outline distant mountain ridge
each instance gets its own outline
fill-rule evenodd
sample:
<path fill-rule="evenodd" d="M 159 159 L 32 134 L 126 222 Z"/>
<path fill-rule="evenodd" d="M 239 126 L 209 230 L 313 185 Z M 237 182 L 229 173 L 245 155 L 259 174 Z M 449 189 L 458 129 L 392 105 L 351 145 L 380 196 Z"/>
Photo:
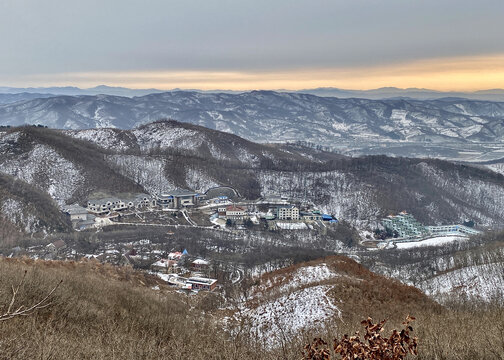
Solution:
<path fill-rule="evenodd" d="M 428 100 L 447 98 L 460 98 L 485 101 L 504 101 L 504 89 L 492 89 L 473 91 L 440 91 L 428 89 L 416 88 L 410 88 L 384 87 L 375 89 L 363 90 L 355 90 L 343 89 L 332 87 L 322 87 L 318 88 L 296 90 L 276 89 L 272 91 L 281 92 L 308 94 L 325 97 L 352 98 L 359 98 L 376 100 L 391 99 L 405 99 Z M 80 88 L 71 86 L 63 87 L 35 87 L 21 88 L 0 86 L 0 94 L 19 94 L 24 93 L 33 94 L 70 95 L 68 96 L 87 95 L 108 95 L 132 97 L 158 93 L 177 91 L 184 91 L 206 93 L 221 93 L 236 94 L 250 92 L 245 90 L 243 91 L 219 89 L 210 90 L 192 89 L 186 89 L 182 90 L 177 88 L 166 90 L 152 88 L 148 89 L 136 89 L 103 85 L 99 85 L 91 88 Z"/>
<path fill-rule="evenodd" d="M 62 87 L 35 87 L 37 88 L 30 87 L 26 88 L 6 87 L 0 87 L 0 94 L 43 94 L 76 96 L 81 95 L 97 95 L 102 94 L 107 95 L 124 96 L 128 97 L 139 96 L 155 93 L 165 92 L 165 90 L 151 89 L 133 89 L 122 87 L 113 87 L 104 85 L 100 85 L 95 87 L 82 89 L 77 87 L 70 86 Z"/>
<path fill-rule="evenodd" d="M 268 91 L 255 91 L 239 94 L 174 91 L 129 98 L 109 95 L 57 96 L 0 105 L 0 125 L 16 126 L 30 124 L 41 124 L 52 128 L 67 129 L 109 128 L 130 129 L 159 119 L 168 118 L 234 134 L 252 141 L 263 142 L 307 141 L 326 146 L 333 146 L 343 141 L 352 141 L 361 144 L 372 141 L 383 141 L 437 143 L 504 142 L 504 103 L 460 99 L 420 100 L 392 100 L 342 99 L 303 94 Z"/>
<path fill-rule="evenodd" d="M 428 89 L 414 88 L 407 88 L 405 89 L 393 87 L 385 87 L 376 89 L 364 90 L 348 90 L 330 87 L 324 87 L 320 88 L 299 90 L 298 93 L 303 93 L 327 97 L 352 98 L 362 98 L 375 100 L 390 99 L 400 99 L 431 100 L 447 98 L 456 98 L 485 101 L 504 101 L 504 89 L 496 89 L 480 90 L 472 92 L 452 91 L 440 91 Z"/>

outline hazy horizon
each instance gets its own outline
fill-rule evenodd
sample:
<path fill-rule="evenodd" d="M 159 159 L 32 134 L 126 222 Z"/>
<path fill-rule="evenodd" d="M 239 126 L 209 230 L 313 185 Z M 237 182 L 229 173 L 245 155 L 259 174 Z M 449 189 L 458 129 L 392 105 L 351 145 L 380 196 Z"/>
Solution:
<path fill-rule="evenodd" d="M 294 1 L 289 0 L 244 2 L 225 0 L 184 2 L 165 0 L 152 0 L 145 4 L 132 0 L 121 0 L 76 2 L 24 0 L 5 0 L 0 5 L 0 28 L 6 50 L 0 58 L 0 83 L 18 87 L 74 86 L 87 88 L 102 84 L 135 88 L 226 90 L 275 89 L 294 90 L 323 87 L 333 87 L 350 90 L 373 89 L 382 87 L 421 88 L 443 91 L 469 91 L 504 88 L 504 24 L 499 17 L 504 11 L 504 2 L 496 0 L 483 0 L 476 3 L 468 0 L 424 0 L 420 2 L 356 0 Z"/>
<path fill-rule="evenodd" d="M 63 88 L 74 88 L 82 90 L 93 90 L 101 87 L 134 90 L 143 90 L 147 91 L 151 90 L 156 91 L 203 91 L 216 92 L 220 91 L 227 92 L 248 92 L 253 91 L 300 92 L 304 90 L 308 91 L 325 89 L 330 90 L 335 90 L 353 92 L 369 92 L 390 89 L 400 91 L 420 91 L 446 93 L 456 92 L 459 93 L 469 93 L 489 91 L 504 91 L 504 88 L 485 88 L 473 90 L 438 90 L 430 88 L 408 87 L 400 88 L 402 87 L 386 86 L 371 88 L 361 88 L 353 89 L 330 86 L 325 86 L 309 88 L 296 88 L 292 89 L 278 88 L 273 88 L 269 89 L 263 88 L 246 88 L 237 90 L 222 88 L 211 88 L 207 89 L 187 87 L 176 87 L 168 88 L 152 87 L 148 88 L 142 87 L 135 87 L 98 83 L 94 85 L 85 87 L 70 84 L 68 85 L 58 84 L 47 86 L 12 86 L 8 84 L 0 84 L 0 89 L 24 89 L 39 90 L 57 88 L 65 89 Z"/>

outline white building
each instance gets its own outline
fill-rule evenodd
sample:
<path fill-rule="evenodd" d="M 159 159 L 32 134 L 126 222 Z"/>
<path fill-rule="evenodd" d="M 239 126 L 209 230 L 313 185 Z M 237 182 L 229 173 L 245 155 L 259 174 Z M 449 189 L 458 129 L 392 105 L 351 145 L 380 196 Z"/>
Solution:
<path fill-rule="evenodd" d="M 287 205 L 285 206 L 281 206 L 277 207 L 276 214 L 276 216 L 278 220 L 298 220 L 300 219 L 299 212 L 299 208 L 293 205 Z"/>
<path fill-rule="evenodd" d="M 194 290 L 201 290 L 212 291 L 216 288 L 217 282 L 217 280 L 215 279 L 199 277 L 191 277 L 187 279 L 187 283 L 191 285 L 191 289 Z"/>
<path fill-rule="evenodd" d="M 431 226 L 427 226 L 428 231 L 433 234 L 447 234 L 458 233 L 470 235 L 477 235 L 481 233 L 481 231 L 479 231 L 473 228 L 458 224 L 454 224 L 456 225 L 443 225 Z"/>
<path fill-rule="evenodd" d="M 124 201 L 129 209 L 140 209 L 150 207 L 152 207 L 156 205 L 156 201 L 149 195 L 145 194 L 139 194 L 124 200 Z"/>
<path fill-rule="evenodd" d="M 123 201 L 117 198 L 102 198 L 100 199 L 93 199 L 88 201 L 87 208 L 88 212 L 94 213 L 98 215 L 102 215 L 107 214 L 111 212 L 120 211 L 128 209 L 127 204 Z"/>
<path fill-rule="evenodd" d="M 245 217 L 245 209 L 239 206 L 231 205 L 227 207 L 226 208 L 226 218 L 234 220 L 243 220 Z"/>

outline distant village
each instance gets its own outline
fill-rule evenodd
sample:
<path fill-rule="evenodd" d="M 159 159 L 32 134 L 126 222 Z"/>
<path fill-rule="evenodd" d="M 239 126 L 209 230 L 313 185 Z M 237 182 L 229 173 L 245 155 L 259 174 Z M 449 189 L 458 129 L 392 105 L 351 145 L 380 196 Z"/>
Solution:
<path fill-rule="evenodd" d="M 242 200 L 234 189 L 227 187 L 209 189 L 205 194 L 183 189 L 176 189 L 153 195 L 139 194 L 111 197 L 95 197 L 88 200 L 85 207 L 77 204 L 63 206 L 62 210 L 67 216 L 76 230 L 81 231 L 92 229 L 98 230 L 105 226 L 116 225 L 148 225 L 173 227 L 198 227 L 216 231 L 249 231 L 254 229 L 268 231 L 297 231 L 324 230 L 338 223 L 338 219 L 307 204 L 280 196 L 271 196 L 254 200 Z M 129 265 L 149 270 L 177 289 L 184 291 L 213 291 L 218 285 L 218 280 L 211 276 L 212 263 L 207 259 L 189 254 L 185 249 L 166 251 L 161 243 L 152 243 L 148 239 L 138 241 L 101 244 L 92 254 L 80 253 L 68 247 L 64 240 L 58 240 L 48 245 L 28 248 L 25 254 L 33 258 L 58 259 L 74 259 L 87 258 L 120 265 Z M 463 237 L 480 233 L 468 224 L 436 226 L 424 226 L 406 211 L 381 219 L 383 243 L 417 241 L 434 236 L 461 234 Z"/>
<path fill-rule="evenodd" d="M 314 222 L 321 224 L 334 224 L 339 221 L 333 216 L 307 206 L 302 207 L 297 204 L 291 203 L 286 197 L 274 196 L 254 201 L 234 201 L 228 196 L 222 194 L 208 199 L 207 195 L 181 189 L 177 189 L 156 195 L 140 194 L 122 197 L 105 197 L 88 200 L 86 208 L 77 204 L 62 207 L 62 211 L 67 214 L 76 230 L 83 230 L 112 224 L 109 220 L 114 221 L 127 215 L 161 211 L 182 213 L 187 222 L 179 225 L 194 226 L 205 226 L 205 224 L 199 224 L 190 218 L 190 213 L 210 213 L 208 220 L 213 224 L 213 228 L 235 227 L 239 229 L 245 229 L 244 225 L 252 223 L 257 225 L 261 219 L 267 222 L 270 230 L 294 230 L 311 229 Z"/>
<path fill-rule="evenodd" d="M 204 194 L 182 189 L 176 189 L 153 195 L 145 194 L 138 194 L 110 197 L 91 197 L 84 206 L 77 204 L 63 206 L 62 211 L 67 215 L 73 226 L 78 231 L 94 230 L 99 231 L 104 227 L 113 225 L 160 226 L 167 226 L 166 236 L 170 236 L 179 227 L 197 227 L 215 231 L 233 232 L 258 230 L 263 231 L 325 231 L 338 223 L 338 218 L 314 208 L 308 204 L 281 196 L 271 196 L 254 200 L 243 200 L 234 189 L 227 187 L 211 188 Z M 195 254 L 189 254 L 186 249 L 167 249 L 163 241 L 153 243 L 147 239 L 131 241 L 116 239 L 112 242 L 97 242 L 89 252 L 75 250 L 61 238 L 47 245 L 32 246 L 26 249 L 14 248 L 12 256 L 24 255 L 34 258 L 61 260 L 79 260 L 83 258 L 118 265 L 127 265 L 137 268 L 144 269 L 161 278 L 178 290 L 186 292 L 213 291 L 219 287 L 215 264 L 210 260 Z M 469 224 L 434 226 L 424 226 L 406 211 L 395 215 L 390 215 L 381 221 L 382 230 L 375 240 L 378 247 L 386 247 L 393 243 L 423 240 L 433 236 L 454 235 L 468 236 L 481 233 Z M 236 281 L 240 280 L 240 270 L 233 269 Z"/>
<path fill-rule="evenodd" d="M 25 250 L 18 247 L 13 249 L 16 256 L 24 255 L 35 259 L 40 258 L 47 260 L 74 260 L 87 259 L 117 265 L 137 267 L 145 269 L 161 278 L 178 289 L 186 291 L 213 291 L 217 286 L 217 280 L 210 277 L 211 264 L 209 260 L 188 254 L 187 250 L 167 252 L 162 249 L 163 244 L 156 244 L 146 239 L 130 242 L 120 242 L 100 244 L 98 248 L 90 254 L 79 252 L 69 246 L 65 241 L 60 239 L 46 245 L 32 246 Z"/>
<path fill-rule="evenodd" d="M 138 194 L 123 196 L 90 198 L 84 206 L 76 204 L 63 206 L 62 210 L 67 216 L 76 230 L 81 231 L 100 228 L 111 225 L 151 225 L 177 227 L 201 227 L 217 231 L 248 231 L 254 228 L 273 231 L 297 231 L 319 229 L 323 230 L 338 223 L 336 218 L 319 210 L 281 196 L 272 196 L 253 201 L 240 199 L 235 190 L 227 187 L 210 189 L 205 195 L 183 189 L 176 189 L 153 195 L 145 194 Z M 27 255 L 34 258 L 57 259 L 69 259 L 90 258 L 102 262 L 146 268 L 176 288 L 185 291 L 213 291 L 218 285 L 217 279 L 211 277 L 211 262 L 207 259 L 191 255 L 184 249 L 168 252 L 164 251 L 161 244 L 155 244 L 147 240 L 122 243 L 100 244 L 98 249 L 91 254 L 78 253 L 72 249 L 62 240 L 58 240 L 48 245 L 28 248 Z"/>

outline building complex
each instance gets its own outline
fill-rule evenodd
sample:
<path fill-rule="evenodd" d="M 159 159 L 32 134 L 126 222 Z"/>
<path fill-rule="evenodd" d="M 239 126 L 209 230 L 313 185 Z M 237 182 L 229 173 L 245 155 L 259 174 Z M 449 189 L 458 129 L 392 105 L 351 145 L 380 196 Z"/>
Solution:
<path fill-rule="evenodd" d="M 455 234 L 470 235 L 476 235 L 481 233 L 480 231 L 470 227 L 458 224 L 452 225 L 447 225 L 425 226 L 419 222 L 410 214 L 404 211 L 396 215 L 390 215 L 380 221 L 385 229 L 393 233 L 395 237 L 407 239 L 410 238 L 417 238 L 429 235 L 451 235 Z"/>

